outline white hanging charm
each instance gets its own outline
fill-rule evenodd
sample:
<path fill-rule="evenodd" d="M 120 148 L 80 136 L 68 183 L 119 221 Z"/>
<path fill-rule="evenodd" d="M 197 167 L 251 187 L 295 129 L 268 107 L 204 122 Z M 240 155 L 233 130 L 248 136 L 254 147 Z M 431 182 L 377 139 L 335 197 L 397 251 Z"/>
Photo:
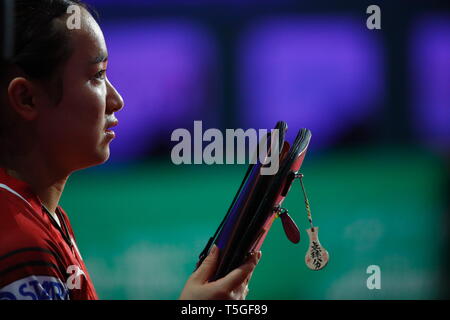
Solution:
<path fill-rule="evenodd" d="M 327 265 L 329 259 L 329 255 L 326 249 L 322 247 L 318 238 L 318 234 L 319 228 L 317 227 L 313 227 L 306 230 L 310 239 L 309 248 L 306 254 L 305 258 L 305 262 L 308 267 L 313 270 L 319 270 L 323 268 Z"/>

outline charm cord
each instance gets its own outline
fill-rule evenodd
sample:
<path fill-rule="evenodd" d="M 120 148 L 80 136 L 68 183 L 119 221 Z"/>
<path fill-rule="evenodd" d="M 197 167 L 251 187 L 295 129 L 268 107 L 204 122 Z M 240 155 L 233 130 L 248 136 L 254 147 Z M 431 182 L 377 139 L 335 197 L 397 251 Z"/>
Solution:
<path fill-rule="evenodd" d="M 305 176 L 301 173 L 297 173 L 295 177 L 298 178 L 299 178 L 302 189 L 302 190 L 304 197 L 305 204 L 308 218 L 309 221 L 311 226 L 311 230 L 314 231 L 314 225 L 313 227 L 311 212 L 309 203 L 302 179 Z"/>

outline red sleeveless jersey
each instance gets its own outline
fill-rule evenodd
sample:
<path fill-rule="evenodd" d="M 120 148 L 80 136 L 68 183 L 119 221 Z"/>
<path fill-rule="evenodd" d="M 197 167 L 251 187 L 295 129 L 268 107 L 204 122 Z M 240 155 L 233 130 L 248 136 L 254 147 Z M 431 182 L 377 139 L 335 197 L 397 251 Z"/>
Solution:
<path fill-rule="evenodd" d="M 61 228 L 46 210 L 39 199 L 32 191 L 28 184 L 8 175 L 5 169 L 0 168 L 0 299 L 28 299 L 32 300 L 73 299 L 98 299 L 96 292 L 77 247 L 75 241 L 75 237 L 67 215 L 61 207 L 57 208 L 56 212 L 60 221 Z"/>

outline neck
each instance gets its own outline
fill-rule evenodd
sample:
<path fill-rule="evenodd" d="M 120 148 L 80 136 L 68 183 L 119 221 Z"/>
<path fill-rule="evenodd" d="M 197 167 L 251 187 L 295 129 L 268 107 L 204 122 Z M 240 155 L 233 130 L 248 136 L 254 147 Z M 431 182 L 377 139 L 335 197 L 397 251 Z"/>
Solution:
<path fill-rule="evenodd" d="M 40 172 L 36 170 L 28 171 L 24 170 L 18 171 L 8 168 L 6 170 L 9 175 L 25 182 L 30 185 L 30 186 L 33 191 L 38 197 L 44 206 L 51 212 L 55 212 L 58 205 L 68 177 L 62 178 L 61 179 L 53 178 Z"/>
<path fill-rule="evenodd" d="M 49 161 L 38 156 L 43 153 L 32 152 L 27 154 L 12 158 L 10 153 L 9 159 L 2 158 L 1 164 L 9 175 L 15 178 L 25 182 L 29 185 L 34 193 L 40 200 L 45 207 L 52 212 L 54 213 L 59 204 L 60 199 L 70 173 L 63 173 L 63 170 L 54 170 L 55 166 L 51 164 L 51 160 Z"/>

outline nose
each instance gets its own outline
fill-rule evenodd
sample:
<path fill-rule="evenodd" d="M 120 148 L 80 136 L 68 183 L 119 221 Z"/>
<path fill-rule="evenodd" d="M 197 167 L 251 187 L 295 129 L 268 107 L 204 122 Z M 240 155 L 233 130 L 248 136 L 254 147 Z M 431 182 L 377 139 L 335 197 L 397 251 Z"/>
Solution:
<path fill-rule="evenodd" d="M 109 114 L 119 111 L 124 107 L 124 102 L 122 97 L 119 93 L 109 81 L 108 79 L 107 82 L 107 91 L 106 112 Z"/>

